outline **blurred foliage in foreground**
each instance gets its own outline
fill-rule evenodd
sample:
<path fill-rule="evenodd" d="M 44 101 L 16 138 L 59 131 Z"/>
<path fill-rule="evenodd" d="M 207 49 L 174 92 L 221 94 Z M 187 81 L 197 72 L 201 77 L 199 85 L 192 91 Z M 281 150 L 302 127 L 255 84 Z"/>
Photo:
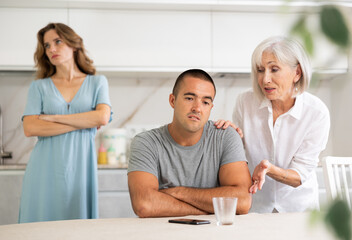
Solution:
<path fill-rule="evenodd" d="M 343 8 L 336 5 L 335 6 L 332 0 L 331 3 L 323 5 L 317 8 L 317 12 L 319 20 L 319 30 L 326 37 L 341 50 L 347 54 L 351 46 L 351 32 L 348 25 L 348 16 L 344 15 Z M 301 15 L 294 25 L 291 30 L 291 34 L 297 36 L 301 38 L 304 46 L 309 54 L 312 55 L 314 54 L 314 30 L 312 24 L 308 24 L 308 17 L 311 13 L 305 11 L 305 13 Z"/>
<path fill-rule="evenodd" d="M 302 9 L 302 14 L 300 14 L 298 18 L 290 29 L 290 35 L 298 37 L 309 55 L 313 58 L 318 51 L 324 51 L 324 49 L 318 49 L 317 38 L 324 38 L 330 41 L 334 47 L 335 45 L 338 51 L 352 59 L 352 32 L 351 27 L 352 17 L 349 13 L 349 8 L 345 7 L 343 2 L 336 0 L 311 0 L 312 3 L 317 3 L 315 7 L 309 7 Z M 321 78 L 317 72 L 313 73 L 310 85 L 310 89 L 315 89 L 321 83 Z M 327 68 L 335 62 L 334 56 L 324 60 Z M 287 3 L 294 2 L 297 0 L 284 0 Z M 287 4 L 283 9 L 289 10 L 289 5 Z"/>
<path fill-rule="evenodd" d="M 330 231 L 339 239 L 344 240 L 348 240 L 352 239 L 352 226 L 351 211 L 347 203 L 343 200 L 337 199 L 330 203 L 324 210 L 324 207 L 321 211 L 315 210 L 311 213 L 310 219 L 312 225 L 316 224 L 319 222 L 323 221 Z"/>

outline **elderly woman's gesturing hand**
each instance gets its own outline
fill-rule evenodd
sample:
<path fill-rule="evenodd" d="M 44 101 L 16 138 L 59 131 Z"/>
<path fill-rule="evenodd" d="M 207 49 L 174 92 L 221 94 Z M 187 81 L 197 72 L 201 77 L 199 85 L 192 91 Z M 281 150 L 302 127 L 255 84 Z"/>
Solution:
<path fill-rule="evenodd" d="M 262 160 L 256 167 L 254 171 L 252 176 L 253 184 L 250 188 L 249 191 L 250 193 L 255 194 L 259 188 L 260 191 L 265 181 L 265 177 L 270 168 L 271 164 L 268 160 Z"/>

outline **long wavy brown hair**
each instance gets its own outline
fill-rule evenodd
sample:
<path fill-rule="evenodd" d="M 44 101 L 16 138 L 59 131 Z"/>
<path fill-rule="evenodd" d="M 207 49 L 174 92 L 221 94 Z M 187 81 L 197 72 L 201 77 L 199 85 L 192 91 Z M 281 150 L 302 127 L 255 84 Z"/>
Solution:
<path fill-rule="evenodd" d="M 48 25 L 38 31 L 37 36 L 37 40 L 38 38 L 37 47 L 34 56 L 35 66 L 37 67 L 37 71 L 36 75 L 37 79 L 47 78 L 53 76 L 56 72 L 56 68 L 50 61 L 46 54 L 44 44 L 44 35 L 48 30 L 54 29 L 61 39 L 70 47 L 75 49 L 74 54 L 74 59 L 76 64 L 81 72 L 93 75 L 97 72 L 93 65 L 93 61 L 87 56 L 86 51 L 84 47 L 83 40 L 73 29 L 66 25 L 61 23 L 49 23 Z"/>

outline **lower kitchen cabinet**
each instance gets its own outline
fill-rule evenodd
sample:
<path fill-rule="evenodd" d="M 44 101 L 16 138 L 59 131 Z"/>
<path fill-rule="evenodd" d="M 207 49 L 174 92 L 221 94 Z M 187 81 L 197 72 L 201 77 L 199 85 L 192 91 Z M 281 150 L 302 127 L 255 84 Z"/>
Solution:
<path fill-rule="evenodd" d="M 98 169 L 99 193 L 99 210 L 100 218 L 113 218 L 136 217 L 132 209 L 128 190 L 127 177 L 127 169 Z M 17 223 L 23 175 L 24 175 L 24 170 L 0 170 L 0 225 Z M 327 200 L 323 177 L 322 168 L 318 167 L 316 171 L 318 178 L 320 203 L 323 207 L 327 202 Z"/>
<path fill-rule="evenodd" d="M 127 169 L 102 169 L 98 171 L 99 193 L 99 214 L 100 218 L 108 218 L 131 217 L 137 217 L 134 213 L 132 208 L 128 189 L 127 176 Z"/>
<path fill-rule="evenodd" d="M 128 190 L 127 179 L 127 169 L 98 169 L 99 193 L 99 208 L 100 218 L 111 218 L 132 217 L 136 217 L 132 209 Z M 0 225 L 17 223 L 18 219 L 20 199 L 22 188 L 22 182 L 25 170 L 0 170 Z"/>
<path fill-rule="evenodd" d="M 133 211 L 131 204 L 130 197 L 128 192 L 99 192 L 99 214 L 100 218 L 117 218 L 132 217 L 136 217 L 136 216 Z"/>
<path fill-rule="evenodd" d="M 1 170 L 0 173 L 0 225 L 11 224 L 17 223 L 18 219 L 20 199 L 22 187 L 22 182 L 24 171 L 22 170 Z"/>

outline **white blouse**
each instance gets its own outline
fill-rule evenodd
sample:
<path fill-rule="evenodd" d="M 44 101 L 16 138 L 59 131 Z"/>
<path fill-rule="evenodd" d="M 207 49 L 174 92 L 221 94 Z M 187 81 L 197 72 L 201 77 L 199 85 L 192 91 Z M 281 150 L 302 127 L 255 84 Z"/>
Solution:
<path fill-rule="evenodd" d="M 253 196 L 251 212 L 257 212 L 264 213 L 271 212 L 275 209 L 279 212 L 300 212 L 319 207 L 318 185 L 315 170 L 319 161 L 319 154 L 325 149 L 328 138 L 330 126 L 330 118 L 329 111 L 325 104 L 318 98 L 306 92 L 296 97 L 295 105 L 287 112 L 278 117 L 273 126 L 273 114 L 271 101 L 265 98 L 261 102 L 254 94 L 252 90 L 241 94 L 238 98 L 233 115 L 233 122 L 239 126 L 242 130 L 244 135 L 243 140 L 249 167 L 251 175 L 255 168 L 263 159 L 267 159 L 273 164 L 281 168 L 294 170 L 299 174 L 302 184 L 296 188 L 281 183 L 267 176 L 266 177 L 262 190 L 257 191 Z"/>

